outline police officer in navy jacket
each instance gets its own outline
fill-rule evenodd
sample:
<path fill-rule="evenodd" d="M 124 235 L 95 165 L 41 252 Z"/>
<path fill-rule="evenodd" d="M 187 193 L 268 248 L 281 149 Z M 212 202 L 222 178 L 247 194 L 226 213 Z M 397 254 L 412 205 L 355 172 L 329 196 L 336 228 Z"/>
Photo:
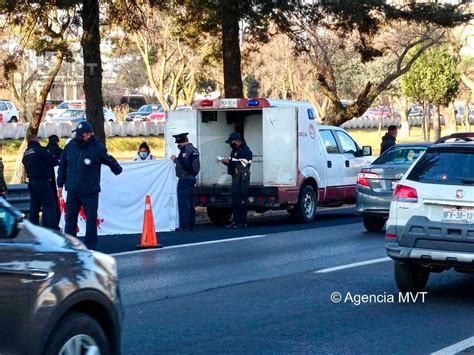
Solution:
<path fill-rule="evenodd" d="M 187 137 L 188 133 L 183 133 L 173 136 L 180 152 L 178 156 L 170 156 L 176 165 L 175 169 L 178 180 L 177 192 L 178 198 L 179 221 L 180 225 L 177 231 L 190 230 L 194 230 L 195 222 L 195 212 L 194 191 L 194 187 L 196 183 L 196 176 L 198 175 L 200 168 L 199 151 L 189 141 Z"/>
<path fill-rule="evenodd" d="M 248 193 L 250 181 L 250 168 L 252 160 L 252 152 L 238 132 L 233 132 L 225 142 L 231 146 L 232 150 L 229 158 L 221 160 L 222 164 L 227 165 L 228 174 L 232 176 L 232 194 L 233 222 L 226 227 L 235 229 L 247 227 L 248 197 Z"/>
<path fill-rule="evenodd" d="M 22 161 L 29 181 L 28 186 L 30 194 L 30 221 L 38 226 L 40 209 L 42 208 L 43 213 L 42 218 L 42 226 L 53 229 L 59 229 L 56 217 L 56 197 L 51 187 L 52 178 L 51 173 L 54 167 L 58 165 L 58 161 L 46 148 L 41 146 L 36 136 L 32 136 L 29 140 L 27 149 L 24 154 Z"/>
<path fill-rule="evenodd" d="M 92 131 L 92 127 L 86 120 L 78 124 L 77 128 L 73 131 L 76 135 L 74 140 L 72 140 L 66 145 L 62 154 L 57 176 L 58 194 L 62 196 L 62 190 L 65 185 L 67 193 L 66 210 L 66 218 L 65 233 L 76 236 L 78 216 L 81 206 L 84 207 L 87 219 L 86 223 L 85 244 L 90 249 L 95 249 L 97 244 L 97 215 L 100 187 L 101 165 L 106 164 L 116 176 L 122 172 L 122 168 L 114 157 L 108 154 L 105 146 L 94 137 Z"/>

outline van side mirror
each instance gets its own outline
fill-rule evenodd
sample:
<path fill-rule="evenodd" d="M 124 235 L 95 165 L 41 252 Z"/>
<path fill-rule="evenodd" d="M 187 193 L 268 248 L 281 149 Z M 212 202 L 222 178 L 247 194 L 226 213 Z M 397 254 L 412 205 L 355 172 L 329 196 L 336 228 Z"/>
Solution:
<path fill-rule="evenodd" d="M 372 147 L 370 146 L 363 146 L 362 149 L 362 156 L 371 156 L 372 154 Z"/>
<path fill-rule="evenodd" d="M 15 237 L 17 233 L 18 227 L 18 222 L 22 220 L 24 216 L 20 213 L 16 213 L 14 210 L 12 210 L 5 206 L 0 205 L 0 239 L 11 239 Z"/>

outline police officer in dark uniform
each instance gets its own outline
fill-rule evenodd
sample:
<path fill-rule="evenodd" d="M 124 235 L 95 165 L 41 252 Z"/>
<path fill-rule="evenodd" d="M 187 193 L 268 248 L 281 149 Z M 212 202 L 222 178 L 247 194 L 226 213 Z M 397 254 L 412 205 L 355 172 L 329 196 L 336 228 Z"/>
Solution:
<path fill-rule="evenodd" d="M 232 176 L 232 195 L 233 221 L 227 228 L 237 229 L 238 228 L 247 228 L 248 194 L 250 179 L 250 168 L 252 160 L 252 152 L 239 133 L 233 131 L 225 142 L 231 146 L 232 150 L 229 158 L 221 160 L 222 163 L 228 167 L 228 174 Z"/>
<path fill-rule="evenodd" d="M 22 161 L 26 171 L 27 176 L 29 180 L 28 187 L 30 194 L 30 221 L 34 224 L 39 225 L 39 214 L 41 207 L 43 212 L 42 226 L 53 229 L 59 229 L 56 219 L 56 198 L 51 187 L 51 170 L 59 163 L 50 152 L 45 148 L 41 146 L 36 136 L 32 136 L 29 140 L 27 149 L 24 154 Z"/>
<path fill-rule="evenodd" d="M 56 135 L 52 135 L 48 137 L 48 143 L 46 149 L 57 159 L 59 164 L 63 149 L 59 147 L 58 142 L 59 144 L 59 137 Z M 51 169 L 51 174 L 52 178 L 51 183 L 51 188 L 53 191 L 55 197 L 56 207 L 56 214 L 57 224 L 59 225 L 61 214 L 60 206 L 57 191 L 56 178 L 55 174 L 54 169 Z"/>
<path fill-rule="evenodd" d="M 60 160 L 63 149 L 59 147 L 58 143 L 60 141 L 58 136 L 56 135 L 52 135 L 48 137 L 48 143 L 46 147 L 51 154 L 58 160 Z"/>
<path fill-rule="evenodd" d="M 61 197 L 64 184 L 67 192 L 66 209 L 66 218 L 65 233 L 76 236 L 78 216 L 81 206 L 84 207 L 87 219 L 86 224 L 85 243 L 88 248 L 95 250 L 97 243 L 97 215 L 100 186 L 101 165 L 106 164 L 116 176 L 122 172 L 122 168 L 114 157 L 108 154 L 105 146 L 94 137 L 92 131 L 92 127 L 87 121 L 79 122 L 77 127 L 74 131 L 76 134 L 75 139 L 70 141 L 65 147 L 59 165 L 57 182 L 58 188 L 58 193 Z"/>
<path fill-rule="evenodd" d="M 176 163 L 176 175 L 178 178 L 178 184 L 177 189 L 178 199 L 179 221 L 180 225 L 177 231 L 181 231 L 189 229 L 190 231 L 194 230 L 195 222 L 195 212 L 194 191 L 194 187 L 196 183 L 196 176 L 198 175 L 200 168 L 199 151 L 189 142 L 187 137 L 188 133 L 183 133 L 173 136 L 180 152 L 177 158 L 174 154 L 171 158 Z"/>

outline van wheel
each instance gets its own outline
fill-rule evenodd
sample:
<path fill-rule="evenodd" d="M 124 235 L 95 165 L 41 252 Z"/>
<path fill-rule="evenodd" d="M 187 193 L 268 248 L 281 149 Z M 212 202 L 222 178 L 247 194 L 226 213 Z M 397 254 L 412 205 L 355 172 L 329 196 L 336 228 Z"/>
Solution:
<path fill-rule="evenodd" d="M 228 224 L 232 215 L 232 209 L 230 208 L 221 208 L 207 207 L 207 214 L 212 223 L 219 225 L 223 225 Z"/>
<path fill-rule="evenodd" d="M 425 287 L 428 281 L 430 272 L 428 268 L 424 268 L 417 264 L 395 261 L 394 267 L 394 271 L 396 283 L 398 288 L 401 292 L 417 292 L 422 291 Z"/>
<path fill-rule="evenodd" d="M 304 223 L 309 223 L 314 221 L 316 213 L 317 200 L 317 196 L 315 192 L 313 187 L 309 185 L 304 185 L 301 190 L 299 196 L 298 203 L 290 214 L 294 215 L 297 221 Z"/>
<path fill-rule="evenodd" d="M 363 214 L 363 223 L 366 230 L 372 232 L 381 232 L 383 229 L 385 225 L 385 218 L 384 218 L 380 216 L 368 214 Z"/>
<path fill-rule="evenodd" d="M 18 122 L 18 118 L 14 116 L 10 119 L 10 121 L 8 122 L 13 123 L 17 123 Z"/>
<path fill-rule="evenodd" d="M 74 312 L 62 319 L 56 326 L 47 343 L 47 347 L 45 354 L 49 355 L 82 354 L 90 353 L 96 354 L 107 355 L 111 353 L 111 350 L 107 340 L 106 334 L 98 322 L 94 319 L 86 314 Z"/>

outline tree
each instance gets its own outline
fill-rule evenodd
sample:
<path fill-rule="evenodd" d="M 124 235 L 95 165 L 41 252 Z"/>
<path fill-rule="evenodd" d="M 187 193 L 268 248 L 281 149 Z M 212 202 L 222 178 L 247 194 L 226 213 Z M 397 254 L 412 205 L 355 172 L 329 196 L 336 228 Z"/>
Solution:
<path fill-rule="evenodd" d="M 176 0 L 168 1 L 166 5 L 160 2 L 164 6 L 185 11 L 176 11 L 180 27 L 187 36 L 198 40 L 202 32 L 221 40 L 221 54 L 223 67 L 224 85 L 224 93 L 226 97 L 244 97 L 241 66 L 242 59 L 241 50 L 241 34 L 247 42 L 259 44 L 268 40 L 268 30 L 272 20 L 276 20 L 280 12 L 293 8 L 292 1 L 270 0 Z"/>
<path fill-rule="evenodd" d="M 434 105 L 434 114 L 433 125 L 435 137 L 435 141 L 440 138 L 441 131 L 440 122 L 440 106 L 448 106 L 454 99 L 458 93 L 460 82 L 460 76 L 455 59 L 445 46 L 436 46 L 426 51 L 414 64 L 411 70 L 402 77 L 402 91 L 408 96 L 418 101 L 428 102 Z"/>
<path fill-rule="evenodd" d="M 101 41 L 99 24 L 100 10 L 98 0 L 84 0 L 81 11 L 82 27 L 82 35 L 81 44 L 83 52 L 84 68 L 84 82 L 83 84 L 86 102 L 86 115 L 87 119 L 92 125 L 96 138 L 105 144 L 104 116 L 103 107 L 104 106 L 102 92 L 102 63 L 100 45 Z"/>
<path fill-rule="evenodd" d="M 68 11 L 58 11 L 55 6 L 38 6 L 27 3 L 16 4 L 16 11 L 4 13 L 4 18 L 6 26 L 23 26 L 22 29 L 24 36 L 21 42 L 22 46 L 21 50 L 30 47 L 34 49 L 37 53 L 42 54 L 51 58 L 52 64 L 45 75 L 41 88 L 36 101 L 31 121 L 28 127 L 26 135 L 20 147 L 16 163 L 15 171 L 12 181 L 19 183 L 25 180 L 24 168 L 21 162 L 22 157 L 30 137 L 38 134 L 39 127 L 43 113 L 47 97 L 50 91 L 56 76 L 59 71 L 64 60 L 71 60 L 72 56 L 70 48 L 70 42 L 69 38 L 72 22 L 76 15 L 74 8 Z M 4 62 L 3 70 L 5 78 L 10 78 L 18 69 L 12 61 Z"/>
<path fill-rule="evenodd" d="M 408 71 L 416 60 L 426 50 L 440 41 L 443 37 L 442 27 L 451 27 L 469 20 L 473 16 L 463 14 L 460 6 L 418 3 L 410 2 L 401 6 L 390 4 L 382 0 L 363 1 L 304 2 L 296 6 L 296 10 L 285 15 L 285 20 L 280 21 L 281 27 L 292 39 L 298 51 L 303 51 L 310 54 L 320 86 L 323 92 L 331 101 L 334 110 L 324 119 L 329 124 L 340 125 L 354 117 L 361 116 L 384 90 L 388 88 L 394 81 Z M 352 45 L 357 52 L 363 66 L 381 56 L 392 60 L 381 80 L 367 80 L 348 106 L 343 103 L 332 60 L 331 48 L 338 48 L 329 44 L 339 42 L 342 47 Z M 413 54 L 408 58 L 408 52 Z"/>

